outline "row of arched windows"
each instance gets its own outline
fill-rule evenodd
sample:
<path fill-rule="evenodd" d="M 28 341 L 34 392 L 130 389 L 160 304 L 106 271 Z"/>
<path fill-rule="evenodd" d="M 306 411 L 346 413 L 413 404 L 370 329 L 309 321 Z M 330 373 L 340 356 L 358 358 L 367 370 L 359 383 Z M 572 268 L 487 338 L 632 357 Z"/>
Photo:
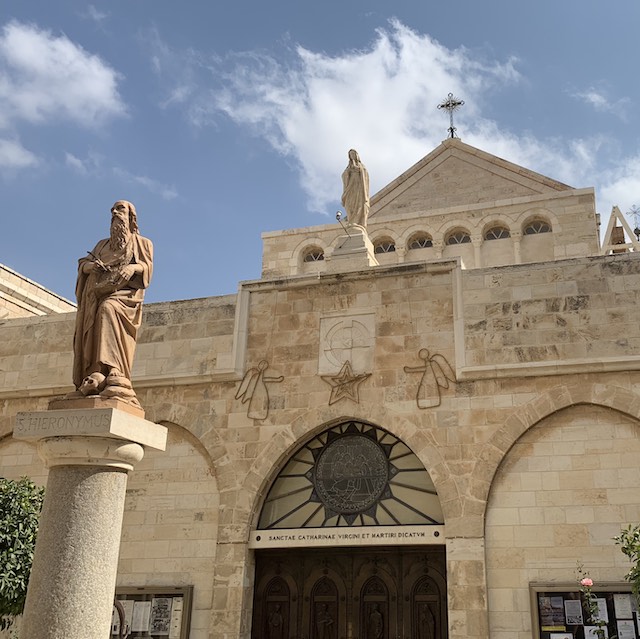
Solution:
<path fill-rule="evenodd" d="M 407 249 L 412 250 L 433 247 L 433 240 L 432 236 L 425 232 L 417 232 L 410 237 L 407 243 Z M 471 239 L 470 233 L 466 229 L 460 228 L 451 230 L 445 237 L 444 240 L 445 245 L 451 246 L 470 243 Z M 523 229 L 523 235 L 533 235 L 543 233 L 551 232 L 551 226 L 546 220 L 533 220 L 526 225 Z M 486 241 L 510 238 L 512 233 L 506 226 L 500 225 L 489 227 L 484 233 L 483 238 Z M 374 241 L 374 251 L 378 254 L 390 253 L 396 250 L 395 242 L 391 238 L 383 237 Z"/>
<path fill-rule="evenodd" d="M 433 238 L 428 232 L 419 231 L 410 236 L 406 246 L 407 250 L 414 250 L 433 247 Z M 445 245 L 452 246 L 470 243 L 471 237 L 470 232 L 463 228 L 456 228 L 447 233 L 444 239 Z M 522 230 L 523 235 L 535 235 L 552 231 L 550 223 L 542 219 L 534 219 L 526 224 Z M 483 239 L 487 241 L 511 238 L 511 233 L 509 228 L 503 225 L 496 225 L 489 228 L 484 232 Z M 374 240 L 374 253 L 379 254 L 392 253 L 396 251 L 396 244 L 393 239 L 385 236 Z M 303 262 L 310 263 L 324 260 L 324 250 L 316 246 L 311 246 L 306 249 L 303 255 Z"/>

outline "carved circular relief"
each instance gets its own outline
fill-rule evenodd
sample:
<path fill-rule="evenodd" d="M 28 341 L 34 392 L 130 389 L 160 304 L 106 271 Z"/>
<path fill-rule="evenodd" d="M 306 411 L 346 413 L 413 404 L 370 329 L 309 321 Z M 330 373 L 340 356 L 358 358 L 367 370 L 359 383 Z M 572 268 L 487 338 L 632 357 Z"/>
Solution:
<path fill-rule="evenodd" d="M 383 450 L 373 439 L 359 435 L 350 435 L 339 438 L 327 446 L 318 459 L 315 471 L 315 485 L 318 495 L 326 507 L 339 514 L 352 514 L 364 512 L 373 506 L 381 496 L 387 484 L 389 477 L 388 460 Z"/>

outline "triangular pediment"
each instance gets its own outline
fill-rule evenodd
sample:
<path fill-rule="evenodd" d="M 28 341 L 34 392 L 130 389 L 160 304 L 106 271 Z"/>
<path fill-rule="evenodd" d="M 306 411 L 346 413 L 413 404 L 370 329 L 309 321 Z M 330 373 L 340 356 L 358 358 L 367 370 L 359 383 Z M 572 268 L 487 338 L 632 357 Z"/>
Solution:
<path fill-rule="evenodd" d="M 569 186 L 465 144 L 458 139 L 447 139 L 432 152 L 414 165 L 372 197 L 370 217 L 375 217 L 376 221 L 406 213 L 422 212 L 502 201 L 516 198 L 543 195 L 561 191 L 572 190 Z"/>

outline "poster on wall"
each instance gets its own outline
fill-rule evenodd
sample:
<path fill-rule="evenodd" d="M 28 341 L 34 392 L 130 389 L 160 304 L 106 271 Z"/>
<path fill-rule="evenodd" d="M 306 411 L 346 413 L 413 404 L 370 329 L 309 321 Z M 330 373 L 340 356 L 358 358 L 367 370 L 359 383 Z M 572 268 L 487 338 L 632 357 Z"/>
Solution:
<path fill-rule="evenodd" d="M 150 627 L 150 632 L 152 635 L 165 636 L 169 634 L 171 618 L 172 598 L 168 597 L 153 597 L 151 604 Z"/>
<path fill-rule="evenodd" d="M 563 598 L 560 596 L 552 596 L 542 595 L 537 599 L 539 600 L 540 620 L 542 626 L 550 629 L 565 630 L 565 614 L 563 604 Z"/>
<path fill-rule="evenodd" d="M 614 594 L 614 610 L 616 618 L 621 619 L 633 619 L 633 597 L 629 594 Z"/>
<path fill-rule="evenodd" d="M 583 601 L 577 583 L 530 583 L 533 630 L 535 639 L 600 639 L 599 629 L 603 631 L 605 639 L 640 639 L 640 620 L 638 610 L 630 591 L 630 585 L 625 582 L 603 582 L 593 589 L 596 596 L 597 609 L 592 616 L 588 607 Z M 600 627 L 597 622 L 605 622 Z"/>
<path fill-rule="evenodd" d="M 179 639 L 180 635 L 180 630 L 182 622 L 183 606 L 183 598 L 174 598 L 173 604 L 170 625 L 169 639 Z"/>
<path fill-rule="evenodd" d="M 123 606 L 125 613 L 125 622 L 129 628 L 131 639 L 137 638 L 158 639 L 187 639 L 190 635 L 191 609 L 193 598 L 193 586 L 125 586 L 116 588 L 116 598 Z M 119 621 L 116 614 L 112 619 L 111 636 L 118 636 L 119 626 Z"/>
<path fill-rule="evenodd" d="M 134 601 L 133 612 L 133 617 L 131 627 L 131 632 L 148 632 L 149 628 L 151 608 L 151 601 Z"/>
<path fill-rule="evenodd" d="M 633 621 L 627 620 L 621 620 L 617 622 L 617 633 L 618 639 L 636 639 L 635 627 Z"/>
<path fill-rule="evenodd" d="M 122 605 L 125 615 L 125 628 L 130 629 L 132 622 L 134 601 L 130 600 L 118 599 L 118 602 Z M 120 619 L 116 609 L 114 608 L 112 618 L 112 635 L 118 635 L 120 631 Z"/>
<path fill-rule="evenodd" d="M 565 620 L 567 625 L 581 625 L 584 623 L 583 618 L 581 600 L 564 600 L 565 612 Z"/>
<path fill-rule="evenodd" d="M 607 603 L 606 598 L 600 598 L 600 597 L 596 599 L 597 607 L 597 612 L 594 620 L 603 621 L 609 624 L 609 617 L 607 607 Z"/>

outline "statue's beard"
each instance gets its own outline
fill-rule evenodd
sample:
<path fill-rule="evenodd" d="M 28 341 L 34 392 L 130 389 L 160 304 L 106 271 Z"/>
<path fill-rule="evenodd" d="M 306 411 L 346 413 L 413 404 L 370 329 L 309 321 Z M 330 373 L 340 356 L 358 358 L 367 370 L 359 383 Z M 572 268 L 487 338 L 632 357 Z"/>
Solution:
<path fill-rule="evenodd" d="M 122 251 L 128 244 L 131 234 L 128 226 L 125 221 L 115 216 L 111 223 L 110 234 L 110 246 L 113 251 Z"/>

